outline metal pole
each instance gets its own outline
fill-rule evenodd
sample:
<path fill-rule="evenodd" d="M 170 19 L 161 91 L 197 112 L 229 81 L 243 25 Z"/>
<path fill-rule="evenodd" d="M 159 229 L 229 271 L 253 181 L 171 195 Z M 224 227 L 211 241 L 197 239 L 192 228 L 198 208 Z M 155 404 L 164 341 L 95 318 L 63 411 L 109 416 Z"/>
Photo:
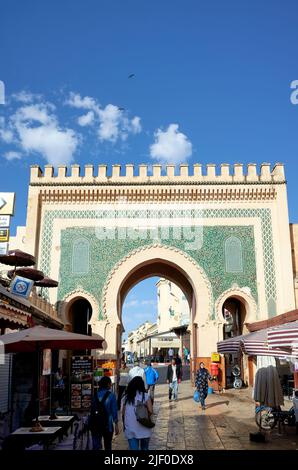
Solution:
<path fill-rule="evenodd" d="M 38 343 L 37 348 L 37 386 L 36 405 L 36 412 L 37 414 L 36 419 L 37 421 L 40 414 L 40 347 Z"/>

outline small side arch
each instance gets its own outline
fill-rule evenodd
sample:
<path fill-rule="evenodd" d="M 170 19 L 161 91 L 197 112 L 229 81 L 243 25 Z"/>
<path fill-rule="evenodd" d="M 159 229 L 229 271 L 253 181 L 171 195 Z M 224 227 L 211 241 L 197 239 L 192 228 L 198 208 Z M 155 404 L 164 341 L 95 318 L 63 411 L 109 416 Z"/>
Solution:
<path fill-rule="evenodd" d="M 92 315 L 89 324 L 93 327 L 96 323 L 97 318 L 98 320 L 99 310 L 99 304 L 94 296 L 82 289 L 78 289 L 73 291 L 66 295 L 62 301 L 59 306 L 59 313 L 64 324 L 69 327 L 71 324 L 71 319 L 69 314 L 72 305 L 75 301 L 79 299 L 83 299 L 87 300 L 90 304 L 92 308 Z"/>
<path fill-rule="evenodd" d="M 237 287 L 236 286 L 229 289 L 222 293 L 220 297 L 216 300 L 215 305 L 215 312 L 216 318 L 219 324 L 224 324 L 225 321 L 222 315 L 222 309 L 224 304 L 227 299 L 231 298 L 235 298 L 239 300 L 244 305 L 246 312 L 245 323 L 251 323 L 257 320 L 258 315 L 257 314 L 258 310 L 256 301 L 248 291 L 248 289 Z"/>

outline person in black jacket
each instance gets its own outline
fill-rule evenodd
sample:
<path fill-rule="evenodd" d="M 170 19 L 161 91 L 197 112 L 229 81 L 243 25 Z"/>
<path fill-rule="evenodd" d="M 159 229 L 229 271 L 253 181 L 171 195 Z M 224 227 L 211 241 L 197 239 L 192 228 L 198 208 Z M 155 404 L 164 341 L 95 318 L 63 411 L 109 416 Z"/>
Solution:
<path fill-rule="evenodd" d="M 174 358 L 171 360 L 171 364 L 169 364 L 167 372 L 167 382 L 169 385 L 169 401 L 171 401 L 173 394 L 173 398 L 176 402 L 178 398 L 178 385 L 181 381 L 181 366 L 180 364 L 176 364 L 176 360 Z"/>

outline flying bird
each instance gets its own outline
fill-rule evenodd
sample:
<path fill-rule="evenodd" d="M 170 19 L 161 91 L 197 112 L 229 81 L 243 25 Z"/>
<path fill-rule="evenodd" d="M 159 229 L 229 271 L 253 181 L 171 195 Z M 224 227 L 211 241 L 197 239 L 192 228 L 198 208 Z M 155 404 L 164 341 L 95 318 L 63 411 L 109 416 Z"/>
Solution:
<path fill-rule="evenodd" d="M 127 77 L 130 79 L 136 76 L 135 75 L 134 73 L 131 74 Z"/>
<path fill-rule="evenodd" d="M 121 111 L 125 111 L 125 108 L 122 107 L 118 107 L 118 110 Z"/>

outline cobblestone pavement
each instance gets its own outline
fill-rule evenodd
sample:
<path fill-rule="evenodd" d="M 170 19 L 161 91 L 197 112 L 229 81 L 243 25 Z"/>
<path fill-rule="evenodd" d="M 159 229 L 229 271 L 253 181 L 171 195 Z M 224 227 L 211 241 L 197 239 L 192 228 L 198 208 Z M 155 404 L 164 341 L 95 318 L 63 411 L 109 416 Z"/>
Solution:
<path fill-rule="evenodd" d="M 254 443 L 249 441 L 249 433 L 259 431 L 254 421 L 254 404 L 250 397 L 252 391 L 243 389 L 228 391 L 222 394 L 213 394 L 208 396 L 206 410 L 202 411 L 199 405 L 193 401 L 193 388 L 188 380 L 179 385 L 179 400 L 175 402 L 168 402 L 168 385 L 158 385 L 156 388 L 154 408 L 154 420 L 156 424 L 150 442 L 150 450 L 165 450 L 169 449 L 186 450 L 240 450 L 249 449 L 262 450 L 267 449 L 298 450 L 298 436 L 294 427 L 286 427 L 280 436 L 277 429 L 267 434 L 265 443 Z M 128 444 L 122 431 L 118 436 L 114 437 L 113 450 L 128 450 Z M 67 450 L 72 449 L 73 435 L 70 436 L 54 446 L 54 450 Z"/>
<path fill-rule="evenodd" d="M 298 449 L 298 436 L 295 432 L 295 428 L 286 427 L 282 435 L 279 435 L 277 430 L 273 430 L 267 437 L 267 443 L 254 443 L 249 441 L 249 433 L 258 431 L 254 421 L 254 404 L 250 398 L 248 390 L 235 390 L 221 394 L 209 395 L 206 403 L 208 408 L 203 412 L 199 405 L 193 401 L 193 388 L 188 380 L 179 385 L 179 400 L 175 402 L 168 402 L 167 385 L 158 385 L 156 388 L 154 408 L 154 420 L 156 424 L 150 442 L 150 449 L 161 450 L 169 449 L 190 450 L 212 450 L 225 449 L 230 450 L 253 449 Z M 128 450 L 127 442 L 124 436 L 122 432 L 113 441 L 113 450 Z"/>

